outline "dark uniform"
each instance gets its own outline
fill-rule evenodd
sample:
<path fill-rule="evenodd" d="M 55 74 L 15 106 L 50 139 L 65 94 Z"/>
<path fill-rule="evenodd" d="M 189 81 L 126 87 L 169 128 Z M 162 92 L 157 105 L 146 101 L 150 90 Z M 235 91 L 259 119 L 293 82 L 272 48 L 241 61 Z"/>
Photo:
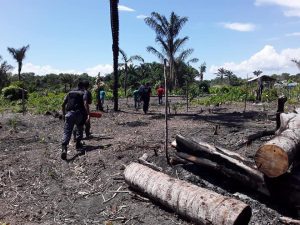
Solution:
<path fill-rule="evenodd" d="M 86 136 L 86 138 L 89 138 L 91 135 L 91 130 L 90 132 L 91 126 L 90 120 L 86 120 L 84 125 L 85 129 L 84 129 Z M 92 94 L 89 90 L 85 90 L 85 95 L 83 96 L 87 99 L 87 103 L 90 105 L 92 102 Z M 76 140 L 77 127 L 76 125 L 73 131 L 74 141 L 76 142 L 77 138 Z"/>
<path fill-rule="evenodd" d="M 148 83 L 144 86 L 143 84 L 139 89 L 139 91 L 141 98 L 141 99 L 143 102 L 143 110 L 145 114 L 148 112 L 150 99 L 151 92 L 151 88 Z"/>
<path fill-rule="evenodd" d="M 63 107 L 63 112 L 65 116 L 64 132 L 63 136 L 62 145 L 62 156 L 61 154 L 62 159 L 66 159 L 67 153 L 67 147 L 70 141 L 72 134 L 73 129 L 75 125 L 77 126 L 76 139 L 76 149 L 80 149 L 82 146 L 81 141 L 83 137 L 83 125 L 84 125 L 86 120 L 87 120 L 88 113 L 85 107 L 85 102 L 89 101 L 88 100 L 87 93 L 82 86 L 78 85 L 78 89 L 70 91 L 65 97 L 64 100 L 62 107 Z"/>

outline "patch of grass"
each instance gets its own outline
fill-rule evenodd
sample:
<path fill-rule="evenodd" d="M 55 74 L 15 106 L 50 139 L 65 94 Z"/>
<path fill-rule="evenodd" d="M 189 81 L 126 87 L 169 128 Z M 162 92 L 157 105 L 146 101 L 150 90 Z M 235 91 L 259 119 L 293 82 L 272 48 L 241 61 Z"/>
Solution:
<path fill-rule="evenodd" d="M 39 114 L 43 114 L 48 111 L 57 111 L 61 109 L 61 104 L 62 104 L 65 93 L 49 93 L 45 94 L 41 93 L 34 92 L 36 93 L 31 93 L 29 96 L 28 104 L 28 108 L 31 112 Z"/>
<path fill-rule="evenodd" d="M 17 130 L 17 126 L 19 122 L 19 118 L 17 116 L 13 116 L 13 118 L 11 118 L 8 120 L 8 124 L 14 132 L 15 131 Z"/>

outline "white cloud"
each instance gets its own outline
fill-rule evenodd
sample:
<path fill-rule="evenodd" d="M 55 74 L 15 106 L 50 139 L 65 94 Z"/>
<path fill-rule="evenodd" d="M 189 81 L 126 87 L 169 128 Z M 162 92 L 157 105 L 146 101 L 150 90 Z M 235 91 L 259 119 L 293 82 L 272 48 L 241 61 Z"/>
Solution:
<path fill-rule="evenodd" d="M 290 37 L 293 36 L 300 36 L 300 32 L 296 32 L 292 33 L 289 33 L 284 36 Z"/>
<path fill-rule="evenodd" d="M 58 74 L 61 73 L 67 73 L 78 74 L 87 73 L 91 76 L 97 76 L 97 75 L 100 71 L 101 75 L 102 76 L 103 76 L 113 71 L 113 66 L 109 64 L 100 64 L 90 68 L 86 68 L 84 71 L 72 70 L 74 69 L 67 70 L 63 70 L 55 68 L 49 65 L 39 66 L 41 65 L 35 65 L 31 63 L 25 63 L 22 68 L 22 72 L 26 73 L 27 72 L 32 72 L 36 74 L 37 75 L 44 75 L 52 73 Z M 16 67 L 13 71 L 13 73 L 17 73 L 17 69 Z"/>
<path fill-rule="evenodd" d="M 96 76 L 100 71 L 101 75 L 102 76 L 103 76 L 112 72 L 113 72 L 113 66 L 109 64 L 100 64 L 93 67 L 89 68 L 88 68 L 84 71 L 87 73 L 91 76 Z"/>
<path fill-rule="evenodd" d="M 227 62 L 222 65 L 216 66 L 218 65 L 212 65 L 209 70 L 210 73 L 215 73 L 218 69 L 222 67 L 230 70 L 234 72 L 238 76 L 245 78 L 247 75 L 252 76 L 254 70 L 262 70 L 266 74 L 271 74 L 275 73 L 280 74 L 286 72 L 294 74 L 299 72 L 295 64 L 291 60 L 295 58 L 300 60 L 300 48 L 296 49 L 290 49 L 290 48 L 282 50 L 281 52 L 277 52 L 275 48 L 270 45 L 266 45 L 263 49 L 256 53 L 248 59 L 238 63 L 234 62 Z"/>
<path fill-rule="evenodd" d="M 135 10 L 126 6 L 122 5 L 118 5 L 118 10 L 121 11 L 134 12 Z"/>
<path fill-rule="evenodd" d="M 256 6 L 269 5 L 276 5 L 281 7 L 284 8 L 284 15 L 288 17 L 297 16 L 295 17 L 300 17 L 300 1 L 298 0 L 256 0 L 255 3 Z"/>
<path fill-rule="evenodd" d="M 140 19 L 144 19 L 148 17 L 148 16 L 142 14 L 140 15 L 139 15 L 135 18 Z"/>
<path fill-rule="evenodd" d="M 220 23 L 222 24 L 224 28 L 233 30 L 237 31 L 244 32 L 254 31 L 256 27 L 254 24 L 250 23 Z"/>

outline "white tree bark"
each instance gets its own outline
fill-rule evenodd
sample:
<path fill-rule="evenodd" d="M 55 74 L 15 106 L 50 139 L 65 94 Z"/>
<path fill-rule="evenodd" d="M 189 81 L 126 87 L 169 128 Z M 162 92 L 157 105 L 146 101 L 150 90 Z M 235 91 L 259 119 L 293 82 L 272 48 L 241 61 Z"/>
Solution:
<path fill-rule="evenodd" d="M 126 167 L 124 174 L 126 182 L 132 187 L 137 190 L 147 194 L 151 198 L 170 208 L 181 215 L 190 219 L 200 224 L 229 225 L 248 224 L 251 216 L 251 208 L 246 204 L 236 199 L 226 197 L 214 192 L 174 178 L 160 172 L 155 171 L 147 167 L 137 163 L 133 163 Z"/>

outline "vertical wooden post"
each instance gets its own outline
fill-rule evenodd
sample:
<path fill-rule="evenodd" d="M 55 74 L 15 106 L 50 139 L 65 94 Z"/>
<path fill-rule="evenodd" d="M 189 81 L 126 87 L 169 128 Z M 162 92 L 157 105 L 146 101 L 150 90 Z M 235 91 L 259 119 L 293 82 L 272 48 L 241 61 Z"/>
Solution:
<path fill-rule="evenodd" d="M 246 83 L 247 81 L 246 86 L 246 93 L 244 107 L 244 114 L 246 111 L 247 102 L 248 92 L 248 73 L 247 75 L 247 79 Z"/>
<path fill-rule="evenodd" d="M 168 89 L 167 80 L 166 65 L 167 61 L 168 60 L 164 59 L 164 73 L 165 89 L 165 150 L 167 162 L 170 166 L 170 159 L 168 151 Z"/>
<path fill-rule="evenodd" d="M 189 102 L 188 97 L 188 79 L 186 78 L 187 79 L 186 82 L 186 110 L 188 113 L 189 104 L 188 100 Z"/>

